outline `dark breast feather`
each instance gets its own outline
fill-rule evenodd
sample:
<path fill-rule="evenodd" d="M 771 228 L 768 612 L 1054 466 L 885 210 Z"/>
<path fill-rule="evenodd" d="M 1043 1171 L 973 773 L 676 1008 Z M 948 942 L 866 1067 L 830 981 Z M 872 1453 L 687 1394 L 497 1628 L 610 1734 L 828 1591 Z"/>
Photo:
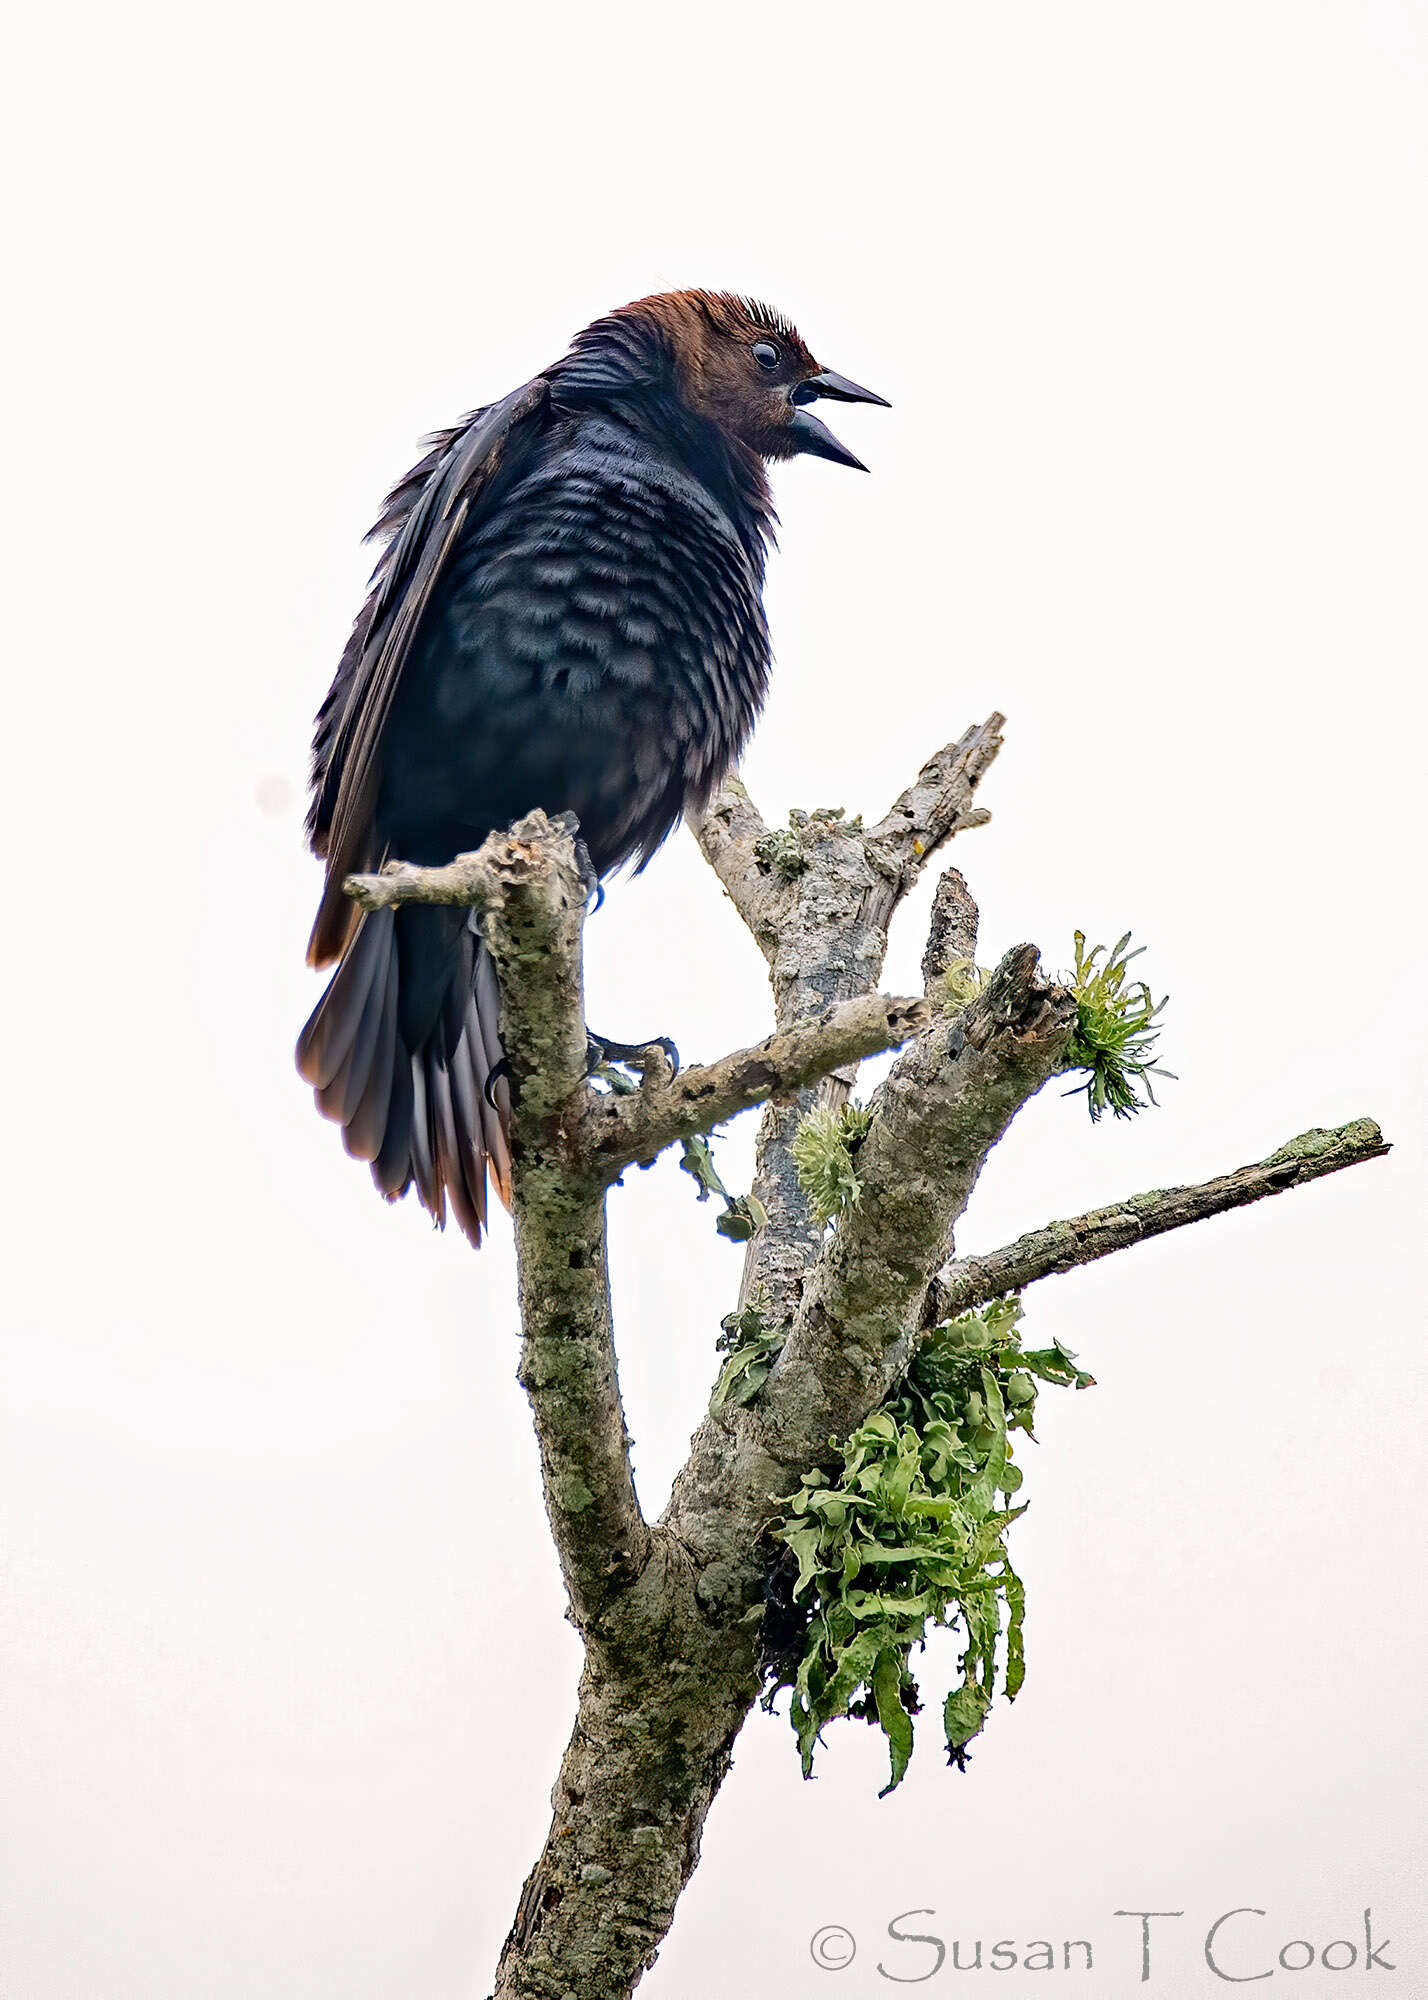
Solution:
<path fill-rule="evenodd" d="M 348 873 L 377 864 L 391 841 L 412 859 L 444 859 L 535 805 L 577 812 L 601 873 L 631 858 L 643 867 L 687 807 L 702 802 L 740 753 L 765 693 L 770 653 L 761 599 L 764 545 L 773 525 L 760 465 L 749 472 L 721 446 L 689 452 L 625 410 L 570 402 L 544 375 L 430 440 L 433 449 L 391 492 L 372 535 L 389 537 L 316 728 L 309 838 L 328 868 L 308 958 L 321 965 L 342 951 L 357 915 L 341 884 Z"/>
<path fill-rule="evenodd" d="M 401 852 L 451 853 L 535 805 L 576 812 L 597 870 L 649 859 L 688 805 L 702 798 L 737 756 L 763 698 L 769 654 L 757 570 L 724 506 L 686 466 L 606 411 L 556 412 L 533 454 L 461 540 L 428 613 L 392 723 L 377 823 Z"/>

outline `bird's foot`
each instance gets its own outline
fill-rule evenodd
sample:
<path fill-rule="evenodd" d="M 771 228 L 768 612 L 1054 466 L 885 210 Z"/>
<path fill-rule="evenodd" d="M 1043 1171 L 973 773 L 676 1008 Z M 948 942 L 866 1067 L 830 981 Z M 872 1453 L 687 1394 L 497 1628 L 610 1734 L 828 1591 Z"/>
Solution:
<path fill-rule="evenodd" d="M 625 1044 L 597 1035 L 587 1030 L 586 1076 L 603 1075 L 612 1064 L 626 1065 L 645 1072 L 649 1068 L 653 1051 L 660 1051 L 672 1079 L 679 1069 L 679 1052 L 674 1042 L 666 1037 L 657 1037 L 640 1044 Z M 488 1073 L 483 1088 L 484 1099 L 494 1109 L 499 1109 L 494 1093 L 498 1083 L 504 1081 L 509 1091 L 513 1084 L 508 1058 L 503 1054 Z M 636 1086 L 621 1078 L 621 1086 L 632 1091 Z"/>
<path fill-rule="evenodd" d="M 655 1037 L 639 1044 L 622 1043 L 599 1035 L 587 1028 L 587 1074 L 594 1074 L 611 1063 L 624 1064 L 644 1070 L 649 1063 L 651 1051 L 658 1050 L 662 1052 L 672 1076 L 678 1073 L 680 1065 L 679 1050 L 669 1037 Z"/>

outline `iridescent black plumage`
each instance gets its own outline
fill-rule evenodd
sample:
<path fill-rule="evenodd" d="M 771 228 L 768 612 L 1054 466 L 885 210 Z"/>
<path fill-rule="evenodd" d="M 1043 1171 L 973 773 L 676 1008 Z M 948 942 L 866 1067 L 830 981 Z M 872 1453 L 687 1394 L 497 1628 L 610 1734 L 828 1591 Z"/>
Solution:
<path fill-rule="evenodd" d="M 763 459 L 824 444 L 794 441 L 797 431 L 829 437 L 791 398 L 818 370 L 788 323 L 749 302 L 695 292 L 645 300 L 586 329 L 564 359 L 522 389 L 430 440 L 432 451 L 393 492 L 375 531 L 388 542 L 316 728 L 309 834 L 328 876 L 308 955 L 313 963 L 342 962 L 298 1043 L 299 1068 L 389 1197 L 412 1185 L 439 1221 L 447 1201 L 474 1242 L 485 1222 L 487 1164 L 504 1196 L 510 1171 L 502 1118 L 485 1101 L 486 1080 L 499 1055 L 495 974 L 464 912 L 409 908 L 361 918 L 340 889 L 345 875 L 391 856 L 440 864 L 533 808 L 574 812 L 596 871 L 647 861 L 686 809 L 703 802 L 739 755 L 766 692 L 770 648 L 760 595 L 773 518 Z M 748 353 L 776 335 L 777 372 Z"/>

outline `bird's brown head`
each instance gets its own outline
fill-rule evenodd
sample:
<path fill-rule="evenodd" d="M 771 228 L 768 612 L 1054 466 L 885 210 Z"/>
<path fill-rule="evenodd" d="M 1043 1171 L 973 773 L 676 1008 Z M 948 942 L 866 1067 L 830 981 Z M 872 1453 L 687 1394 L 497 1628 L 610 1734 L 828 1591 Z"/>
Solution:
<path fill-rule="evenodd" d="M 686 290 L 651 296 L 619 309 L 578 336 L 563 369 L 572 385 L 608 371 L 633 389 L 661 382 L 691 416 L 711 423 L 727 438 L 770 461 L 806 453 L 867 470 L 808 406 L 820 397 L 887 406 L 884 398 L 819 365 L 793 324 L 764 304 L 738 295 L 700 290 Z"/>

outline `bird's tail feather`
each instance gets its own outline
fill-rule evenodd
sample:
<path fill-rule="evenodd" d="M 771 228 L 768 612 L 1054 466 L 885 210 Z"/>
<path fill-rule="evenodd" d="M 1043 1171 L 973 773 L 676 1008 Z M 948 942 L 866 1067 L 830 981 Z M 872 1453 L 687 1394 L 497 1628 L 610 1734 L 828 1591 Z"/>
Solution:
<path fill-rule="evenodd" d="M 459 912 L 387 909 L 364 915 L 297 1044 L 297 1068 L 314 1089 L 319 1110 L 342 1126 L 347 1153 L 370 1163 L 375 1184 L 390 1199 L 398 1199 L 414 1184 L 422 1203 L 442 1227 L 449 1207 L 466 1236 L 478 1246 L 487 1223 L 487 1173 L 507 1206 L 510 1200 L 509 1097 L 504 1080 L 494 1086 L 495 1106 L 487 1098 L 487 1080 L 499 1060 L 499 995 L 494 964 Z"/>

